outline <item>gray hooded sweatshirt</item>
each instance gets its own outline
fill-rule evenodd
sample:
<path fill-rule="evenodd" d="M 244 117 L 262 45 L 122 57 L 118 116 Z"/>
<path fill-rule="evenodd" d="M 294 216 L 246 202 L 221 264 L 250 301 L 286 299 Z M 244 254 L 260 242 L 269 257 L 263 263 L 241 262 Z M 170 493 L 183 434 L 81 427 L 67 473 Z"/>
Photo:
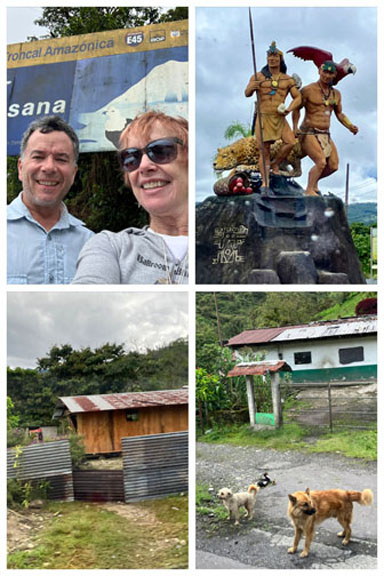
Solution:
<path fill-rule="evenodd" d="M 188 284 L 188 254 L 181 260 L 177 259 L 160 236 L 149 231 L 147 226 L 142 229 L 129 228 L 117 233 L 103 231 L 90 239 L 84 246 L 80 253 L 77 263 L 77 269 L 73 284 L 165 284 Z"/>

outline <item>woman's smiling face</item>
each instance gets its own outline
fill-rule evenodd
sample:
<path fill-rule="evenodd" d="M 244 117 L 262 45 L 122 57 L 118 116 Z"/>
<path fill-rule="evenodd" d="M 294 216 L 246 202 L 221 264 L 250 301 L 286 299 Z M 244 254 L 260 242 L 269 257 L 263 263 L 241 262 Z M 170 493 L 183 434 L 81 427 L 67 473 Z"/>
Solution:
<path fill-rule="evenodd" d="M 156 164 L 144 153 L 139 166 L 134 172 L 125 173 L 126 184 L 130 186 L 139 204 L 152 216 L 159 218 L 179 217 L 188 210 L 188 153 L 186 147 L 177 143 L 177 155 L 176 159 L 166 164 Z M 124 143 L 124 147 L 144 149 L 149 143 L 162 138 L 180 137 L 172 127 L 166 126 L 161 121 L 156 121 L 145 136 L 140 130 L 132 130 Z"/>

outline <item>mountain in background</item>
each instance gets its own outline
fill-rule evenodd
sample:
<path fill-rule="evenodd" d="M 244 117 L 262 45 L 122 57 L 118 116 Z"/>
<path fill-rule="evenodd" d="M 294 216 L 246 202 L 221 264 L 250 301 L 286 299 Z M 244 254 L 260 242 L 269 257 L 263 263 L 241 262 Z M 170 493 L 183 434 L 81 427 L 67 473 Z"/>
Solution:
<path fill-rule="evenodd" d="M 357 222 L 367 225 L 377 224 L 377 203 L 373 202 L 366 202 L 364 203 L 353 203 L 348 206 L 348 220 L 349 224 Z M 195 207 L 199 206 L 202 202 L 198 200 L 195 204 Z"/>
<path fill-rule="evenodd" d="M 348 206 L 348 220 L 349 224 L 357 222 L 367 225 L 377 224 L 377 203 L 373 202 L 367 202 L 365 203 L 353 203 Z"/>

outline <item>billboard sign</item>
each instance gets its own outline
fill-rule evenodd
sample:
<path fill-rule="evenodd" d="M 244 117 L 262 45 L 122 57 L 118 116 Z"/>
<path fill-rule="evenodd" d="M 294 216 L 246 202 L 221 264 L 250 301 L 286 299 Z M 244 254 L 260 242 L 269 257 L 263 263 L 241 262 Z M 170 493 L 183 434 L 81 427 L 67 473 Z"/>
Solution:
<path fill-rule="evenodd" d="M 119 30 L 25 43 L 7 45 L 8 155 L 18 155 L 22 133 L 34 119 L 49 114 L 57 114 L 64 118 L 76 131 L 80 141 L 80 152 L 115 150 L 121 130 L 138 114 L 150 109 L 160 110 L 170 115 L 188 117 L 188 21 L 179 21 L 145 26 L 140 28 Z"/>

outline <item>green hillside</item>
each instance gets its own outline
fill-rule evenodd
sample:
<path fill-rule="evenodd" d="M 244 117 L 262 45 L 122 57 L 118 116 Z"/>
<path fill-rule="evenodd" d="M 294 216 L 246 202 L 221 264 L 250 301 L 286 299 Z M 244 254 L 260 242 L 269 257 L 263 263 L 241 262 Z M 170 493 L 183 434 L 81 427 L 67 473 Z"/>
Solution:
<path fill-rule="evenodd" d="M 362 300 L 376 295 L 376 293 L 366 292 L 259 292 L 252 293 L 246 292 L 228 292 L 216 293 L 216 303 L 214 293 L 210 292 L 196 294 L 196 329 L 197 351 L 207 343 L 218 344 L 220 340 L 225 341 L 245 330 L 268 327 L 273 327 L 300 324 L 316 320 L 329 320 L 343 317 L 354 316 L 357 303 Z"/>
<path fill-rule="evenodd" d="M 377 204 L 373 202 L 368 202 L 364 203 L 356 203 L 348 205 L 348 220 L 349 224 L 358 222 L 369 226 L 377 223 Z"/>
<path fill-rule="evenodd" d="M 375 297 L 377 293 L 362 293 L 350 293 L 347 299 L 341 303 L 337 303 L 326 310 L 319 313 L 316 319 L 323 320 L 332 320 L 338 318 L 344 318 L 351 317 L 355 315 L 355 309 L 358 303 L 362 300 L 369 297 Z"/>

